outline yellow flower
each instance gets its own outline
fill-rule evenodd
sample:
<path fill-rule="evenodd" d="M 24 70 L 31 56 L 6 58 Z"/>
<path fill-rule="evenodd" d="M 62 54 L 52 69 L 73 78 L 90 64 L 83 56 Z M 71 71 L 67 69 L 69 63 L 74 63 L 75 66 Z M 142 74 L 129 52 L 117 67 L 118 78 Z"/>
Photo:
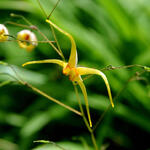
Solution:
<path fill-rule="evenodd" d="M 17 35 L 18 43 L 20 47 L 26 49 L 27 51 L 31 51 L 38 45 L 37 40 L 37 39 L 34 33 L 29 30 L 25 30 L 27 29 L 20 31 Z"/>
<path fill-rule="evenodd" d="M 9 35 L 8 29 L 2 24 L 0 24 L 0 42 L 3 42 L 8 40 L 8 36 L 6 35 Z"/>
<path fill-rule="evenodd" d="M 62 71 L 64 75 L 69 76 L 69 78 L 73 83 L 75 82 L 79 85 L 84 96 L 84 98 L 86 106 L 87 113 L 90 126 L 91 127 L 92 127 L 92 123 L 90 115 L 88 100 L 86 89 L 86 88 L 81 77 L 82 75 L 95 74 L 101 76 L 104 81 L 106 85 L 109 97 L 112 107 L 114 107 L 114 104 L 112 98 L 110 87 L 107 79 L 104 73 L 103 73 L 99 70 L 91 68 L 81 67 L 77 67 L 77 62 L 78 60 L 76 46 L 75 42 L 72 36 L 68 33 L 64 31 L 57 26 L 52 22 L 50 20 L 46 20 L 47 24 L 48 23 L 65 35 L 70 39 L 71 43 L 71 51 L 68 63 L 61 60 L 55 59 L 51 59 L 36 61 L 32 61 L 24 63 L 23 66 L 31 64 L 44 63 L 52 63 L 60 65 L 62 67 Z"/>

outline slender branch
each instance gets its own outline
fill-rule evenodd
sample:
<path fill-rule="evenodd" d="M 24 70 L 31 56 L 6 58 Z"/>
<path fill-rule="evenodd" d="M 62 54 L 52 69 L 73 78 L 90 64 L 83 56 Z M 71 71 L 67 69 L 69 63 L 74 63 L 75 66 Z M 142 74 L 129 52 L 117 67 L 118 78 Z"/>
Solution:
<path fill-rule="evenodd" d="M 23 82 L 25 83 L 23 84 L 30 88 L 37 93 L 38 93 L 43 96 L 52 101 L 58 104 L 59 105 L 60 105 L 65 108 L 77 114 L 78 115 L 82 116 L 81 112 L 78 111 L 73 108 L 69 107 L 71 106 L 66 105 L 58 100 L 53 98 L 54 97 L 52 97 L 48 95 L 42 91 L 38 89 L 31 85 L 31 84 Z"/>
<path fill-rule="evenodd" d="M 9 24 L 21 27 L 31 29 L 31 27 L 27 25 L 21 24 L 16 23 L 11 21 L 7 21 L 3 23 L 5 24 Z"/>
<path fill-rule="evenodd" d="M 137 72 L 132 76 L 131 76 L 120 90 L 113 99 L 115 101 L 121 94 L 126 88 L 131 81 L 139 80 L 142 79 L 143 81 L 143 78 L 139 78 L 139 75 L 140 77 L 143 73 L 147 72 L 147 70 L 143 70 L 139 72 Z M 109 104 L 109 106 L 107 108 L 102 114 L 93 128 L 93 131 L 95 131 L 98 126 L 101 122 L 106 114 L 110 109 L 111 108 L 111 104 Z M 131 67 L 132 66 L 133 68 L 133 65 L 128 65 Z M 137 65 L 142 67 L 144 66 L 141 65 Z M 117 67 L 118 70 L 120 67 Z M 126 65 L 125 67 L 127 67 Z"/>
<path fill-rule="evenodd" d="M 56 52 L 60 55 L 63 60 L 64 58 L 64 57 L 62 53 L 57 49 L 53 43 L 49 42 L 48 42 Z M 44 35 L 46 34 L 43 34 L 37 27 L 37 31 L 42 35 L 45 40 L 49 41 L 49 39 Z"/>
<path fill-rule="evenodd" d="M 24 16 L 12 13 L 10 15 L 11 17 L 15 17 L 23 19 L 27 24 L 31 26 L 32 24 L 29 20 L 24 17 Z"/>
<path fill-rule="evenodd" d="M 51 101 L 52 101 L 65 108 L 75 113 L 80 116 L 82 116 L 81 112 L 80 112 L 73 108 L 65 104 L 54 98 L 50 96 L 44 92 L 40 90 L 32 85 L 26 82 L 18 75 L 16 71 L 13 67 L 14 66 L 12 66 L 8 64 L 4 64 L 11 68 L 14 73 L 15 73 L 16 77 L 11 76 L 13 75 L 9 75 L 10 76 L 12 77 L 21 84 L 26 86 L 30 88 L 37 93 L 45 97 Z M 0 73 L 3 74 L 7 74 L 7 75 L 9 74 L 5 73 Z"/>
<path fill-rule="evenodd" d="M 135 74 L 129 78 L 127 82 L 126 83 L 117 94 L 113 99 L 114 100 L 116 100 L 125 89 L 127 87 L 128 83 L 134 80 L 143 80 L 147 82 L 148 84 L 148 82 L 145 78 L 139 77 L 141 75 L 146 72 L 149 72 L 150 68 L 149 70 L 149 67 L 137 64 L 133 64 L 135 65 L 130 65 L 124 66 L 114 67 L 111 65 L 108 66 L 100 70 L 106 70 L 106 71 L 118 69 L 123 69 L 137 67 L 138 67 L 143 69 L 145 69 L 140 72 L 136 72 L 136 74 Z M 104 117 L 111 107 L 111 106 L 110 104 L 107 108 L 102 114 L 93 128 L 93 131 L 95 131 L 98 126 L 103 119 Z M 86 77 L 82 80 L 85 80 L 93 76 L 94 75 L 90 75 Z"/>
<path fill-rule="evenodd" d="M 53 35 L 57 45 L 58 49 L 55 47 L 53 47 L 55 46 L 50 44 L 62 58 L 65 62 L 65 58 L 63 54 L 57 39 L 56 36 L 56 35 L 52 26 L 50 25 L 52 32 Z M 46 17 L 48 20 L 57 6 L 60 0 L 56 1 L 58 2 L 56 3 L 48 17 L 47 16 L 46 12 L 45 11 L 40 2 L 40 0 L 37 0 L 38 3 L 43 13 Z"/>
<path fill-rule="evenodd" d="M 96 123 L 93 128 L 93 132 L 94 132 L 103 119 L 106 114 L 111 107 L 111 105 L 110 103 L 106 110 L 101 114 L 103 115 L 101 115 Z"/>
<path fill-rule="evenodd" d="M 132 64 L 134 65 L 130 65 L 122 66 L 115 67 L 111 65 L 110 65 L 104 68 L 100 69 L 101 70 L 110 70 L 121 69 L 125 69 L 129 68 L 138 67 L 144 69 L 145 66 L 137 64 Z"/>
<path fill-rule="evenodd" d="M 38 3 L 45 17 L 47 18 L 47 15 L 40 2 L 40 0 L 37 0 Z"/>
<path fill-rule="evenodd" d="M 121 66 L 115 67 L 111 65 L 107 65 L 109 66 L 99 69 L 99 70 L 103 71 L 107 71 L 119 69 L 123 69 L 132 68 L 136 67 L 141 68 L 147 71 L 148 73 L 150 70 L 150 68 L 149 67 L 137 64 L 135 64 L 131 65 Z M 94 75 L 89 75 L 84 78 L 82 79 L 85 80 L 93 76 Z"/>
<path fill-rule="evenodd" d="M 61 49 L 58 41 L 53 27 L 50 23 L 50 25 L 52 32 L 53 35 L 57 45 L 58 49 L 61 54 L 64 61 L 65 61 L 65 58 Z"/>
<path fill-rule="evenodd" d="M 15 36 L 11 35 L 4 34 L 6 35 L 4 36 L 8 36 L 16 40 L 12 40 L 8 39 L 7 41 L 10 41 L 15 42 L 13 41 L 17 42 L 18 41 L 31 43 L 32 45 L 32 42 L 43 43 L 49 43 L 50 42 L 55 43 L 55 41 L 35 41 L 31 40 L 33 41 L 25 40 L 17 39 Z"/>
<path fill-rule="evenodd" d="M 47 18 L 48 19 L 49 19 L 56 8 L 60 1 L 61 0 L 58 0 L 54 7 L 53 8 L 51 12 Z"/>
<path fill-rule="evenodd" d="M 56 52 L 60 55 L 63 60 L 64 58 L 64 57 L 61 52 L 57 49 L 53 43 L 54 42 L 49 41 L 49 40 L 46 35 L 42 33 L 38 27 L 32 25 L 30 26 L 22 24 L 20 24 L 10 21 L 8 21 L 3 24 L 11 24 L 17 26 L 24 27 L 22 28 L 27 28 L 33 30 L 35 30 L 45 39 Z"/>
<path fill-rule="evenodd" d="M 95 150 L 98 150 L 98 148 L 95 137 L 93 131 L 91 133 L 91 137 L 93 144 L 95 148 Z"/>
<path fill-rule="evenodd" d="M 35 41 L 23 40 L 18 39 L 14 40 L 7 39 L 9 40 L 6 41 L 13 42 L 17 42 L 17 41 L 30 43 L 32 44 L 32 42 L 43 43 L 49 43 L 50 42 L 55 43 L 55 41 Z"/>
<path fill-rule="evenodd" d="M 23 40 L 17 39 L 19 40 L 8 40 L 6 41 L 13 42 L 17 42 L 18 41 L 31 43 L 33 42 L 42 43 L 49 43 L 50 42 L 55 43 L 55 41 L 35 41 Z"/>
<path fill-rule="evenodd" d="M 62 58 L 64 60 L 65 60 L 64 56 L 61 50 L 58 42 L 54 31 L 52 26 L 51 25 L 52 33 L 56 41 L 58 48 L 58 49 L 54 46 L 42 32 L 35 26 L 33 26 L 31 22 L 23 16 L 21 15 L 16 14 L 12 13 L 10 15 L 11 17 L 15 17 L 23 19 L 29 26 L 31 29 L 34 29 L 38 31 L 47 41 L 56 51 Z M 45 11 L 42 6 L 40 2 L 40 0 L 37 0 L 38 3 L 41 9 L 46 17 L 46 18 L 50 18 L 50 17 L 60 1 L 61 0 L 56 1 L 58 2 L 56 3 L 48 17 L 47 16 Z M 15 25 L 15 23 L 11 22 L 8 23 Z M 16 24 L 19 26 L 20 26 L 20 24 Z M 23 27 L 23 25 L 21 25 L 22 27 Z M 26 26 L 24 26 L 24 27 L 28 27 Z"/>
<path fill-rule="evenodd" d="M 0 72 L 0 75 L 6 75 L 14 79 L 15 80 L 16 80 L 18 79 L 8 73 L 2 72 Z"/>

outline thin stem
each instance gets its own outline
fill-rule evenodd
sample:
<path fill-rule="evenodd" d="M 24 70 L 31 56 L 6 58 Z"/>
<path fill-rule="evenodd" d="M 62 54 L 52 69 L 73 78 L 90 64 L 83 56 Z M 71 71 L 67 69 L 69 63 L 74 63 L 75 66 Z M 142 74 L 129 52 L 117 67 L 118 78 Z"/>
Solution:
<path fill-rule="evenodd" d="M 22 24 L 19 24 L 11 21 L 7 21 L 3 23 L 5 24 L 9 24 L 21 27 L 31 29 L 31 26 L 26 25 Z"/>
<path fill-rule="evenodd" d="M 0 72 L 0 75 L 6 75 L 12 78 L 12 79 L 16 80 L 18 79 L 8 73 L 2 72 Z"/>
<path fill-rule="evenodd" d="M 103 119 L 106 114 L 111 107 L 111 104 L 109 104 L 109 106 L 107 108 L 102 114 L 99 118 L 94 127 L 93 128 L 93 132 L 94 132 Z"/>
<path fill-rule="evenodd" d="M 12 17 L 20 18 L 24 20 L 27 24 L 31 26 L 32 24 L 29 20 L 24 17 L 24 16 L 12 13 L 9 15 Z"/>
<path fill-rule="evenodd" d="M 16 71 L 13 67 L 14 66 L 12 66 L 8 64 L 4 64 L 11 68 L 14 73 L 15 73 L 16 77 L 12 77 L 21 84 L 26 86 L 30 88 L 37 93 L 41 95 L 54 102 L 58 104 L 59 105 L 60 105 L 65 108 L 75 113 L 80 116 L 82 116 L 81 112 L 78 111 L 71 107 L 67 105 L 52 97 L 48 95 L 42 91 L 38 89 L 30 84 L 26 82 L 18 75 Z M 10 75 L 11 77 L 13 76 L 11 75 Z"/>
<path fill-rule="evenodd" d="M 32 41 L 27 40 L 23 40 L 17 39 L 19 40 L 8 40 L 6 41 L 13 42 L 17 42 L 18 41 L 31 43 L 32 45 L 32 42 L 43 43 L 49 43 L 49 42 L 49 41 Z M 55 43 L 55 41 L 50 41 L 53 43 Z"/>
<path fill-rule="evenodd" d="M 91 137 L 93 144 L 95 148 L 95 150 L 98 150 L 98 148 L 95 137 L 93 131 L 91 133 Z"/>
<path fill-rule="evenodd" d="M 50 42 L 55 43 L 55 41 L 35 41 L 31 40 L 33 41 L 25 40 L 21 40 L 16 38 L 15 36 L 11 35 L 6 35 L 4 36 L 8 36 L 16 40 L 9 40 L 9 39 L 6 41 L 14 41 L 12 42 L 16 41 L 17 42 L 18 41 L 31 43 L 32 45 L 32 42 L 42 43 L 46 43 Z"/>
<path fill-rule="evenodd" d="M 13 66 L 9 64 L 6 65 L 9 67 L 10 67 L 10 69 L 14 72 L 16 76 L 16 80 L 20 83 L 24 85 L 25 82 L 23 80 L 17 73 Z"/>
<path fill-rule="evenodd" d="M 54 7 L 53 8 L 51 12 L 47 18 L 48 20 L 50 18 L 53 12 L 56 8 L 60 1 L 61 0 L 58 0 Z"/>
<path fill-rule="evenodd" d="M 139 80 L 139 78 L 137 78 L 148 70 L 143 70 L 139 72 L 138 72 L 129 78 L 125 84 L 124 85 L 119 91 L 113 99 L 115 101 L 121 94 L 126 88 L 130 82 L 135 80 Z M 96 124 L 93 129 L 94 132 L 98 126 L 101 122 L 106 114 L 110 109 L 111 108 L 111 104 L 109 104 L 109 106 L 107 108 L 102 114 L 98 120 Z M 128 65 L 131 67 L 132 66 L 133 68 L 133 65 Z M 145 66 L 139 65 L 137 65 L 143 67 Z M 116 68 L 118 69 L 121 67 Z M 125 67 L 127 67 L 126 65 Z"/>
<path fill-rule="evenodd" d="M 64 57 L 62 53 L 57 49 L 53 43 L 49 42 L 48 42 L 56 52 L 60 55 L 63 60 L 64 58 Z M 42 38 L 46 38 L 44 39 L 48 41 L 50 40 L 46 37 L 48 36 L 44 36 L 46 35 L 44 34 L 37 28 L 37 31 L 44 37 Z"/>
<path fill-rule="evenodd" d="M 61 49 L 58 41 L 53 27 L 50 23 L 50 25 L 52 32 L 53 35 L 57 45 L 58 49 L 60 52 L 62 56 L 62 58 L 65 62 L 65 58 Z"/>
<path fill-rule="evenodd" d="M 55 46 L 50 44 L 62 58 L 65 62 L 65 58 L 63 54 L 61 48 L 60 50 L 60 46 L 56 37 L 56 35 L 52 26 L 50 25 L 52 32 L 53 35 L 57 45 L 58 49 L 55 47 L 53 47 Z M 56 3 L 48 17 L 47 16 L 46 12 L 45 11 L 40 2 L 40 0 L 37 0 L 40 7 L 44 15 L 45 15 L 48 20 L 57 6 L 60 0 L 56 1 L 58 2 Z"/>
<path fill-rule="evenodd" d="M 110 71 L 110 70 L 116 70 L 116 69 L 127 69 L 128 68 L 138 67 L 141 68 L 145 70 L 147 69 L 148 72 L 149 67 L 146 66 L 140 65 L 139 64 L 127 65 L 126 66 L 118 66 L 118 67 L 114 67 L 115 66 L 110 65 L 104 68 L 98 69 L 102 71 Z M 89 79 L 90 77 L 92 77 L 93 75 L 88 75 L 88 76 L 86 76 L 85 78 L 83 78 L 83 80 Z M 148 68 L 148 69 L 147 69 Z"/>
<path fill-rule="evenodd" d="M 40 29 L 35 26 L 32 25 L 30 26 L 22 24 L 18 24 L 14 22 L 10 21 L 8 21 L 3 24 L 11 24 L 17 26 L 24 27 L 22 28 L 27 28 L 33 30 L 35 30 L 48 42 L 56 52 L 60 55 L 63 60 L 64 58 L 64 57 L 62 53 L 57 49 L 53 43 L 54 42 L 49 41 L 49 40 L 46 35 L 41 32 Z M 33 27 L 34 27 L 34 28 L 33 29 Z"/>
<path fill-rule="evenodd" d="M 110 65 L 105 68 L 99 69 L 102 70 L 110 70 L 121 69 L 125 69 L 135 67 L 143 68 L 143 70 L 145 66 L 137 64 L 132 64 L 134 65 L 130 65 L 122 66 L 115 67 L 111 65 Z"/>
<path fill-rule="evenodd" d="M 81 112 L 78 111 L 71 107 L 67 105 L 66 105 L 58 100 L 53 98 L 54 97 L 52 97 L 48 95 L 42 91 L 36 88 L 30 84 L 25 82 L 24 81 L 24 85 L 25 85 L 30 88 L 37 93 L 38 93 L 43 96 L 52 101 L 58 104 L 59 105 L 60 105 L 65 108 L 77 114 L 78 115 L 82 116 Z"/>
<path fill-rule="evenodd" d="M 38 3 L 45 17 L 47 18 L 47 15 L 40 2 L 40 0 L 37 0 Z"/>
<path fill-rule="evenodd" d="M 120 95 L 126 88 L 129 83 L 130 82 L 134 80 L 136 80 L 136 78 L 145 72 L 146 72 L 146 70 L 142 70 L 141 72 L 135 74 L 134 76 L 130 77 L 126 83 L 117 94 L 114 98 L 113 100 L 116 100 Z M 107 108 L 102 114 L 93 128 L 93 132 L 94 132 L 103 119 L 106 114 L 110 109 L 111 108 L 111 104 L 109 104 L 109 106 Z M 116 68 L 118 69 L 121 67 Z M 132 66 L 133 67 L 131 64 L 130 67 Z M 137 65 L 140 66 L 142 65 Z"/>

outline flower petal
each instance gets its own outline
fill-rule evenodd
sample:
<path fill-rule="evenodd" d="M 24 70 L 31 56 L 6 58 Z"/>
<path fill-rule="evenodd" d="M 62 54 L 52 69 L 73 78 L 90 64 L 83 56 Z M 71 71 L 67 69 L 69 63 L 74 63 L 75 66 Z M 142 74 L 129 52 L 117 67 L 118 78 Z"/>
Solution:
<path fill-rule="evenodd" d="M 27 62 L 22 65 L 23 67 L 30 64 L 34 64 L 47 63 L 52 63 L 57 64 L 63 67 L 63 68 L 68 64 L 66 62 L 56 59 L 48 59 L 46 60 L 32 61 Z"/>
<path fill-rule="evenodd" d="M 36 35 L 32 32 L 30 30 L 24 29 L 25 30 L 21 30 L 20 33 L 19 31 L 17 35 L 18 43 L 20 47 L 25 49 L 30 52 L 31 51 L 38 45 Z"/>
<path fill-rule="evenodd" d="M 8 40 L 8 36 L 9 34 L 8 30 L 5 25 L 1 24 L 0 25 L 0 42 L 3 42 Z"/>
<path fill-rule="evenodd" d="M 82 80 L 78 80 L 77 82 L 81 89 L 84 97 L 86 107 L 88 119 L 89 121 L 90 127 L 92 127 L 92 123 L 90 113 L 89 107 L 87 94 L 85 85 L 84 84 Z"/>
<path fill-rule="evenodd" d="M 53 26 L 55 28 L 59 31 L 65 35 L 70 39 L 71 43 L 71 51 L 69 59 L 69 62 L 68 62 L 71 67 L 76 67 L 78 59 L 77 54 L 76 48 L 76 44 L 73 38 L 70 34 L 65 31 L 64 31 L 54 24 L 54 23 L 47 19 L 46 22 Z"/>
<path fill-rule="evenodd" d="M 103 79 L 106 85 L 109 97 L 111 105 L 113 106 L 111 107 L 114 107 L 114 103 L 113 102 L 110 88 L 107 78 L 104 73 L 96 69 L 83 67 L 78 67 L 77 70 L 81 76 L 82 75 L 95 74 L 101 76 Z"/>

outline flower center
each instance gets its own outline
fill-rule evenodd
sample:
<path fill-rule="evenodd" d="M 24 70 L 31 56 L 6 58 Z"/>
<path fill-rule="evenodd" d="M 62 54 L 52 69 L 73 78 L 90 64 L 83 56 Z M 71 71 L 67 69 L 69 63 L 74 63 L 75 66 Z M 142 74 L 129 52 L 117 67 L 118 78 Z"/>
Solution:
<path fill-rule="evenodd" d="M 64 75 L 69 76 L 69 80 L 73 81 L 77 81 L 77 79 L 79 76 L 79 74 L 76 68 L 75 67 L 71 67 L 68 63 L 65 68 L 63 70 L 63 74 L 66 74 Z"/>
<path fill-rule="evenodd" d="M 3 35 L 4 34 L 4 30 L 3 28 L 0 32 L 0 35 Z"/>
<path fill-rule="evenodd" d="M 24 38 L 26 39 L 24 40 L 29 40 L 30 36 L 29 34 L 26 34 Z"/>

